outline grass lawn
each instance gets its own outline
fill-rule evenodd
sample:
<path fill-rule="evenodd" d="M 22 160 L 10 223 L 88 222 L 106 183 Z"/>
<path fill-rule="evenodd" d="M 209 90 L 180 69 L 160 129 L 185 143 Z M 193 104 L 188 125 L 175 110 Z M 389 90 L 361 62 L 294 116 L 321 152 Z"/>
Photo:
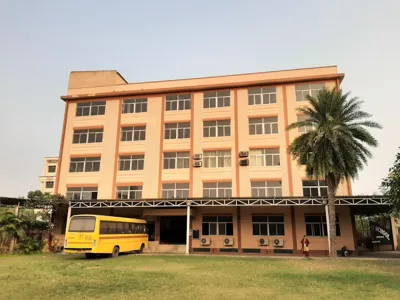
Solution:
<path fill-rule="evenodd" d="M 314 260 L 251 258 L 163 256 L 128 255 L 113 259 L 95 259 L 87 260 L 80 256 L 48 255 L 36 255 L 32 256 L 14 256 L 0 257 L 0 299 L 122 299 L 256 299 L 314 299 L 400 299 L 400 261 L 323 260 L 319 259 Z"/>

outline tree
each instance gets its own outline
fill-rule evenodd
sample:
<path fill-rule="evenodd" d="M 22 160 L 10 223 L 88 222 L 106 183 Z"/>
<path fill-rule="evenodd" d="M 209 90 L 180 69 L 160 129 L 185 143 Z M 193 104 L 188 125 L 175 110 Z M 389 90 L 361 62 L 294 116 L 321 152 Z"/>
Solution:
<path fill-rule="evenodd" d="M 54 222 L 54 217 L 57 211 L 62 210 L 66 210 L 68 206 L 68 202 L 66 201 L 65 197 L 60 194 L 56 194 L 44 193 L 39 190 L 31 191 L 27 194 L 27 199 L 24 206 L 27 208 L 31 208 L 40 209 L 37 215 L 44 221 L 48 222 L 49 226 L 49 233 L 48 242 L 50 248 L 51 246 L 53 234 Z"/>
<path fill-rule="evenodd" d="M 25 228 L 24 224 L 18 216 L 11 212 L 5 212 L 0 214 L 0 252 L 3 250 L 4 246 L 10 243 L 10 251 L 12 251 L 14 239 L 21 239 L 25 237 Z"/>
<path fill-rule="evenodd" d="M 330 243 L 330 256 L 337 257 L 336 240 L 336 229 L 335 222 L 336 218 L 335 201 L 336 193 L 339 183 L 347 178 L 355 178 L 371 156 L 368 146 L 377 147 L 378 143 L 366 128 L 382 128 L 379 124 L 368 119 L 372 116 L 361 110 L 362 101 L 355 97 L 350 97 L 350 93 L 344 93 L 340 90 L 332 90 L 322 89 L 315 97 L 307 96 L 310 106 L 298 108 L 298 111 L 305 116 L 305 120 L 296 122 L 288 126 L 287 130 L 303 127 L 313 128 L 313 130 L 300 135 L 289 146 L 288 150 L 299 164 L 305 165 L 307 176 L 311 178 L 324 178 L 328 187 L 329 229 Z"/>
<path fill-rule="evenodd" d="M 400 214 L 400 152 L 398 153 L 397 153 L 395 161 L 393 167 L 389 169 L 389 175 L 383 181 L 381 185 L 383 193 L 388 196 L 393 206 L 393 212 L 396 216 Z"/>

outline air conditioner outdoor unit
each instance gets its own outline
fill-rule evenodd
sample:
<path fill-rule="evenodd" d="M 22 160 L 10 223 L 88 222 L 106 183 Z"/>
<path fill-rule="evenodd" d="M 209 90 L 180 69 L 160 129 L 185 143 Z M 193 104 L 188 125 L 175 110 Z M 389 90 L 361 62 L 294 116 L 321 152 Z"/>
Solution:
<path fill-rule="evenodd" d="M 260 238 L 258 241 L 259 245 L 262 246 L 267 246 L 269 245 L 269 241 L 268 239 Z"/>
<path fill-rule="evenodd" d="M 274 239 L 273 244 L 274 242 L 274 247 L 283 247 L 284 245 L 284 240 L 282 239 Z"/>
<path fill-rule="evenodd" d="M 202 246 L 209 246 L 210 244 L 210 238 L 208 237 L 202 237 L 200 241 Z"/>
<path fill-rule="evenodd" d="M 225 238 L 224 241 L 224 245 L 227 246 L 233 246 L 234 241 L 233 238 Z"/>
<path fill-rule="evenodd" d="M 202 161 L 194 161 L 193 166 L 196 167 L 201 167 L 202 165 Z"/>
<path fill-rule="evenodd" d="M 239 157 L 242 158 L 248 157 L 249 155 L 249 151 L 240 151 L 239 153 Z"/>
<path fill-rule="evenodd" d="M 240 160 L 239 163 L 240 166 L 248 166 L 249 164 L 249 159 L 242 159 L 244 160 Z"/>
<path fill-rule="evenodd" d="M 202 159 L 202 153 L 198 153 L 194 154 L 194 158 L 193 156 L 194 160 L 198 160 Z"/>

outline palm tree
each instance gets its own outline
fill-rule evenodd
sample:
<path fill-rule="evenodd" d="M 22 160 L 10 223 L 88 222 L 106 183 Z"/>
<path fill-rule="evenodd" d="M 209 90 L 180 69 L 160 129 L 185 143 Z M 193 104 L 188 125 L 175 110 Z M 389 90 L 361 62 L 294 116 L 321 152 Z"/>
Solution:
<path fill-rule="evenodd" d="M 288 126 L 287 130 L 303 127 L 314 129 L 297 137 L 288 148 L 289 153 L 297 160 L 299 164 L 305 165 L 307 176 L 311 178 L 325 178 L 328 188 L 329 229 L 330 243 L 330 256 L 337 257 L 336 240 L 336 224 L 335 197 L 339 183 L 346 178 L 355 178 L 371 156 L 368 146 L 375 147 L 379 144 L 366 128 L 382 128 L 379 124 L 368 119 L 372 116 L 361 110 L 362 101 L 355 97 L 350 97 L 350 93 L 344 93 L 340 90 L 332 90 L 322 89 L 315 97 L 307 96 L 310 106 L 298 108 L 299 112 L 305 115 L 305 120 L 292 123 Z"/>
<path fill-rule="evenodd" d="M 11 252 L 13 249 L 15 239 L 20 239 L 25 237 L 25 230 L 23 221 L 17 216 L 13 213 L 9 212 L 4 213 L 0 214 L 0 251 L 2 251 L 3 247 L 11 241 L 10 248 L 9 246 Z"/>

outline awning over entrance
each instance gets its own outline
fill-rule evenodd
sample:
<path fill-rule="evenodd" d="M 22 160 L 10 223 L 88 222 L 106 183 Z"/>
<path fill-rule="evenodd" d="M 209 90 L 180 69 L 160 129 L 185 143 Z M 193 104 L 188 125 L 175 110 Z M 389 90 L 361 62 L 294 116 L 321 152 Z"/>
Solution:
<path fill-rule="evenodd" d="M 143 216 L 185 216 L 187 215 L 187 211 L 185 208 L 181 209 L 177 208 L 179 209 L 145 209 L 143 212 Z M 195 211 L 193 210 L 190 211 L 190 216 L 194 216 L 195 215 Z"/>

